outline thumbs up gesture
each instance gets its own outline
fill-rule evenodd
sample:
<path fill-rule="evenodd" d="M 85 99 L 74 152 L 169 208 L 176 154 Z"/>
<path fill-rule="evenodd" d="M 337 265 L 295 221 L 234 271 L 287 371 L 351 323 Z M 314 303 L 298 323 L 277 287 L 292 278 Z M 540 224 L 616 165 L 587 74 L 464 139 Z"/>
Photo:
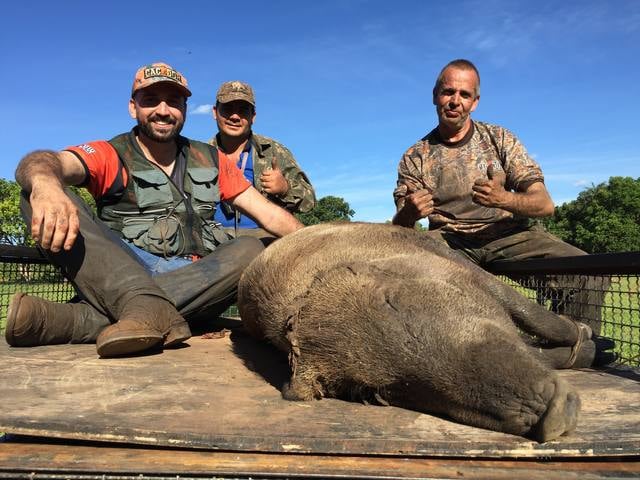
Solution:
<path fill-rule="evenodd" d="M 472 200 L 476 203 L 488 207 L 495 207 L 500 208 L 506 205 L 508 201 L 508 193 L 504 187 L 506 180 L 506 173 L 501 169 L 495 169 L 493 165 L 489 165 L 487 169 L 487 179 L 477 179 L 472 187 Z"/>
<path fill-rule="evenodd" d="M 267 193 L 273 195 L 285 195 L 289 189 L 289 185 L 280 168 L 275 157 L 271 161 L 271 168 L 266 170 L 261 174 L 260 179 L 262 186 L 262 190 Z"/>

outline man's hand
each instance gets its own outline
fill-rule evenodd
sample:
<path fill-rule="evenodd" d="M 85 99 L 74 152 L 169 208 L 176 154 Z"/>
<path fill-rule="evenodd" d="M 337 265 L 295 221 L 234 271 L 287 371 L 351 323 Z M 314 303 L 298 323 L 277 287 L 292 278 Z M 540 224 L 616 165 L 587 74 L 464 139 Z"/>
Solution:
<path fill-rule="evenodd" d="M 392 221 L 393 224 L 409 227 L 412 229 L 417 221 L 430 215 L 434 210 L 434 203 L 431 191 L 427 189 L 418 189 L 415 185 L 405 182 L 404 184 L 407 188 L 407 194 L 404 198 L 404 204 L 401 209 L 397 212 Z"/>
<path fill-rule="evenodd" d="M 289 185 L 278 165 L 276 158 L 272 158 L 272 165 L 271 169 L 265 171 L 261 174 L 260 179 L 263 191 L 272 195 L 285 195 L 289 189 Z"/>
<path fill-rule="evenodd" d="M 16 179 L 25 192 L 30 192 L 30 204 L 32 209 L 31 236 L 44 248 L 58 253 L 61 249 L 70 250 L 77 237 L 79 230 L 79 220 L 77 207 L 66 194 L 64 190 L 64 185 L 77 185 L 83 183 L 86 175 L 83 163 L 71 152 L 61 152 L 57 153 L 49 150 L 39 150 L 27 154 L 20 162 L 16 170 Z"/>
<path fill-rule="evenodd" d="M 482 205 L 486 207 L 503 208 L 508 204 L 510 193 L 506 191 L 504 187 L 506 180 L 506 173 L 502 170 L 494 172 L 493 165 L 489 165 L 487 169 L 487 180 L 481 179 L 476 180 L 472 188 L 472 198 L 473 202 Z"/>
<path fill-rule="evenodd" d="M 32 211 L 31 234 L 34 240 L 44 248 L 49 249 L 53 252 L 58 252 L 62 249 L 70 250 L 78 235 L 79 229 L 79 220 L 77 208 L 61 187 L 57 186 L 41 184 L 35 184 L 29 197 Z"/>

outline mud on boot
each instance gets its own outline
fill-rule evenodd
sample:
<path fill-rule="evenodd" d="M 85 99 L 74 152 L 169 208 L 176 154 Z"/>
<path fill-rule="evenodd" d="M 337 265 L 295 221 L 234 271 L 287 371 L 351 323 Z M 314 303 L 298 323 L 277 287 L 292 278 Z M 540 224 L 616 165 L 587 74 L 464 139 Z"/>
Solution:
<path fill-rule="evenodd" d="M 97 338 L 96 345 L 98 354 L 103 358 L 121 356 L 138 353 L 157 346 L 161 344 L 165 347 L 176 345 L 190 338 L 191 332 L 188 325 L 172 304 L 163 298 L 150 295 L 139 295 L 128 302 L 123 309 L 119 319 L 116 323 L 104 329 Z"/>
<path fill-rule="evenodd" d="M 36 297 L 29 296 L 20 292 L 16 292 L 9 303 L 5 333 L 6 340 L 9 345 L 15 347 L 23 347 L 69 343 L 72 338 L 74 323 L 73 305 L 69 304 L 57 303 Z"/>

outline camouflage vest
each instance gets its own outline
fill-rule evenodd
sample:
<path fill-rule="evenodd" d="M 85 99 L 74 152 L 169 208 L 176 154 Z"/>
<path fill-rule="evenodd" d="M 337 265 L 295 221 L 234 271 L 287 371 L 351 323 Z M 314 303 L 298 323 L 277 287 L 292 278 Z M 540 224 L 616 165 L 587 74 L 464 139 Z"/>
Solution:
<path fill-rule="evenodd" d="M 144 157 L 136 143 L 134 134 L 131 132 L 117 136 L 109 141 L 116 151 L 128 174 L 129 180 L 121 195 L 112 195 L 108 193 L 97 202 L 98 216 L 113 230 L 119 233 L 122 238 L 151 253 L 168 257 L 179 255 L 206 255 L 229 238 L 212 219 L 220 199 L 218 184 L 218 168 L 217 151 L 207 144 L 178 137 L 179 154 L 186 157 L 183 194 L 163 171 Z"/>

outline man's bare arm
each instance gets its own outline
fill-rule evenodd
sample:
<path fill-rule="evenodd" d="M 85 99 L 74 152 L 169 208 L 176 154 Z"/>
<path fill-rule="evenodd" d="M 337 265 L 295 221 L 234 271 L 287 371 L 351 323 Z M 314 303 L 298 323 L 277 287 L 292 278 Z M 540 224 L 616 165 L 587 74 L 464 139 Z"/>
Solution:
<path fill-rule="evenodd" d="M 274 235 L 280 237 L 293 232 L 303 227 L 303 224 L 287 211 L 265 199 L 255 188 L 251 186 L 247 189 L 232 199 L 231 204 L 243 213 L 251 217 L 266 230 Z"/>
<path fill-rule="evenodd" d="M 85 173 L 84 167 L 77 157 L 69 152 L 57 152 L 42 150 L 28 154 L 20 161 L 15 174 L 16 180 L 29 195 L 30 204 L 32 209 L 31 236 L 44 248 L 56 252 L 62 249 L 69 250 L 75 241 L 79 230 L 79 221 L 76 206 L 64 192 L 64 186 L 81 183 L 84 179 Z"/>

